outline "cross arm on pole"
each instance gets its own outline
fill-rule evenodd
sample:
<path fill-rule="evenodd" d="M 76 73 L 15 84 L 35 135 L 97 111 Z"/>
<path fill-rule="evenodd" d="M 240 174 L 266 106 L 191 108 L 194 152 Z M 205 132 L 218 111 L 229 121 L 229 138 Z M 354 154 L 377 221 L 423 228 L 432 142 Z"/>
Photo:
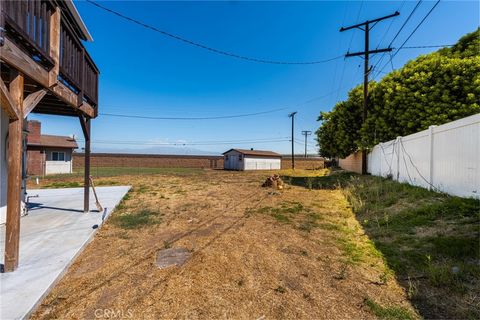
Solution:
<path fill-rule="evenodd" d="M 339 31 L 341 32 L 356 28 L 358 28 L 362 26 L 365 26 L 369 24 L 378 22 L 386 19 L 400 15 L 400 14 L 397 10 L 395 13 L 382 17 L 376 19 L 370 20 L 347 27 L 341 27 Z"/>
<path fill-rule="evenodd" d="M 389 52 L 393 50 L 392 48 L 385 48 L 383 49 L 378 49 L 366 51 L 351 53 L 347 53 L 345 56 L 345 57 L 349 57 L 365 55 L 367 53 L 372 54 L 384 52 Z"/>

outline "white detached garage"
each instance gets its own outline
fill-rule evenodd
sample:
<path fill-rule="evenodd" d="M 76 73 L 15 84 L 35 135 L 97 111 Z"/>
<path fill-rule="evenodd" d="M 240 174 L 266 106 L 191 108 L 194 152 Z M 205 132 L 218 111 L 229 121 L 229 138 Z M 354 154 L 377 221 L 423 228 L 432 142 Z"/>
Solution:
<path fill-rule="evenodd" d="M 257 150 L 231 149 L 223 153 L 224 157 L 224 170 L 276 170 L 281 168 L 281 160 L 282 156 L 279 154 L 271 151 Z"/>

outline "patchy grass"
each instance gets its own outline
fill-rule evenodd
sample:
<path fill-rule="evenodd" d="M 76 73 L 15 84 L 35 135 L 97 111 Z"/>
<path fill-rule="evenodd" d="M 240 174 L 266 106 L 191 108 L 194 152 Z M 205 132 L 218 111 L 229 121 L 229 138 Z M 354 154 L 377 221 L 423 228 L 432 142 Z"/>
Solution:
<path fill-rule="evenodd" d="M 302 203 L 296 202 L 283 202 L 277 207 L 263 207 L 256 210 L 257 213 L 263 214 L 267 214 L 271 216 L 277 221 L 281 223 L 288 224 L 292 224 L 298 229 L 302 231 L 309 232 L 314 228 L 318 227 L 318 221 L 322 218 L 319 214 L 306 207 Z"/>
<path fill-rule="evenodd" d="M 53 182 L 49 184 L 44 185 L 43 188 L 51 189 L 54 188 L 72 188 L 83 187 L 83 184 L 79 184 L 81 183 L 75 181 L 71 182 L 66 181 L 64 182 Z"/>
<path fill-rule="evenodd" d="M 336 172 L 332 172 L 328 169 L 324 169 L 315 174 L 308 174 L 304 175 L 300 172 L 294 172 L 293 174 L 286 172 L 281 177 L 286 183 L 294 185 L 303 186 L 309 189 L 335 189 L 346 184 L 349 180 L 352 174 L 337 174 Z"/>
<path fill-rule="evenodd" d="M 123 185 L 131 185 L 132 189 L 48 296 L 42 302 L 31 319 L 62 318 L 94 318 L 96 309 L 131 310 L 134 318 L 226 318 L 311 319 L 369 319 L 376 316 L 363 303 L 366 296 L 383 306 L 402 306 L 415 313 L 403 291 L 394 278 L 386 280 L 384 260 L 369 240 L 340 190 L 310 190 L 289 186 L 275 194 L 260 186 L 270 172 L 230 172 L 207 170 L 195 175 L 130 175 L 100 178 L 95 181 L 113 181 Z M 158 250 L 164 248 L 185 248 L 191 252 L 191 257 L 183 266 L 160 270 L 154 263 Z M 350 257 L 358 254 L 358 259 Z"/>
<path fill-rule="evenodd" d="M 403 320 L 416 319 L 416 316 L 407 309 L 402 307 L 396 306 L 389 306 L 385 307 L 377 303 L 370 298 L 366 298 L 364 302 L 367 307 L 380 319 L 391 320 Z"/>
<path fill-rule="evenodd" d="M 162 214 L 155 211 L 151 211 L 147 209 L 144 209 L 137 213 L 130 213 L 116 214 L 110 218 L 112 223 L 119 227 L 123 229 L 135 229 L 140 228 L 145 226 L 158 224 L 162 222 Z"/>
<path fill-rule="evenodd" d="M 91 167 L 91 175 L 94 177 L 105 177 L 125 175 L 150 175 L 154 174 L 187 176 L 200 174 L 204 170 L 197 168 L 159 168 L 137 167 Z M 84 172 L 83 168 L 75 170 L 74 175 L 83 176 Z"/>
<path fill-rule="evenodd" d="M 274 172 L 282 176 L 289 177 L 316 177 L 325 176 L 327 175 L 331 172 L 330 169 L 307 170 L 305 169 L 294 169 L 296 170 L 290 169 L 282 169 L 284 170 L 280 170 L 280 172 Z"/>
<path fill-rule="evenodd" d="M 372 254 L 378 249 L 390 268 L 406 289 L 419 312 L 426 318 L 480 318 L 480 305 L 471 302 L 480 296 L 480 255 L 479 251 L 480 235 L 480 201 L 450 196 L 409 185 L 378 177 L 357 175 L 351 173 L 339 172 L 323 177 L 286 177 L 285 180 L 290 183 L 316 189 L 340 189 L 372 242 L 373 250 L 365 249 Z M 337 239 L 351 262 L 356 263 L 362 260 L 361 247 L 354 243 L 352 236 Z M 321 227 L 341 233 L 354 232 L 340 224 L 322 223 Z"/>

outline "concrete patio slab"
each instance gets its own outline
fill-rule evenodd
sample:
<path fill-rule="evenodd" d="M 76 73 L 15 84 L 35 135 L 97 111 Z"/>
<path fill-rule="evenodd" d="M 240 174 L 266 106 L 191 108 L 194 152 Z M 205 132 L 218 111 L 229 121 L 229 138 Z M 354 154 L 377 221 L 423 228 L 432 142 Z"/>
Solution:
<path fill-rule="evenodd" d="M 96 224 L 101 225 L 103 212 L 97 212 L 83 213 L 83 188 L 70 188 L 68 189 L 41 189 L 28 191 L 29 196 L 38 194 L 39 198 L 31 198 L 29 214 L 21 218 L 20 249 L 19 268 L 14 272 L 0 274 L 0 319 L 22 319 L 28 316 L 91 239 L 97 229 L 92 228 Z M 100 203 L 107 209 L 106 218 L 129 190 L 130 186 L 117 186 L 113 187 L 100 187 L 96 188 Z M 5 235 L 5 224 L 0 227 L 0 253 L 2 264 L 4 259 Z M 91 199 L 90 208 L 96 209 L 92 191 L 89 199 Z"/>

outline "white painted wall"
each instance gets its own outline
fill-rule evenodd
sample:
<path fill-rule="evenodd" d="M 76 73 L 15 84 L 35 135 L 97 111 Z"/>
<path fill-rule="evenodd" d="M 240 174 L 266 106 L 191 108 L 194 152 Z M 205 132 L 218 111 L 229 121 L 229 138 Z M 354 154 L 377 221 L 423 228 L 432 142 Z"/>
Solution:
<path fill-rule="evenodd" d="M 480 198 L 480 114 L 478 114 L 438 126 L 432 126 L 426 130 L 390 141 L 376 145 L 368 156 L 368 172 L 374 175 L 385 177 L 389 175 L 395 180 L 463 197 L 471 197 Z"/>
<path fill-rule="evenodd" d="M 281 167 L 281 159 L 279 158 L 266 158 L 254 157 L 246 156 L 244 160 L 244 170 L 279 170 Z"/>
<path fill-rule="evenodd" d="M 6 143 L 8 128 L 8 122 L 9 122 L 7 114 L 4 112 L 3 108 L 0 108 L 0 224 L 5 223 L 6 219 L 6 212 L 7 190 L 7 168 L 6 147 Z"/>
<path fill-rule="evenodd" d="M 67 150 L 63 149 L 59 150 L 55 149 L 46 149 L 45 175 L 52 174 L 72 173 L 72 150 Z M 52 161 L 52 152 L 65 152 L 65 161 Z"/>
<path fill-rule="evenodd" d="M 47 175 L 52 174 L 71 173 L 72 171 L 72 166 L 71 161 L 46 161 L 45 166 L 45 174 Z"/>
<path fill-rule="evenodd" d="M 281 168 L 281 158 L 258 157 L 256 156 L 244 155 L 234 150 L 224 156 L 224 169 L 229 170 L 276 170 Z M 241 155 L 242 160 L 239 159 Z M 226 157 L 228 154 L 228 158 Z"/>

